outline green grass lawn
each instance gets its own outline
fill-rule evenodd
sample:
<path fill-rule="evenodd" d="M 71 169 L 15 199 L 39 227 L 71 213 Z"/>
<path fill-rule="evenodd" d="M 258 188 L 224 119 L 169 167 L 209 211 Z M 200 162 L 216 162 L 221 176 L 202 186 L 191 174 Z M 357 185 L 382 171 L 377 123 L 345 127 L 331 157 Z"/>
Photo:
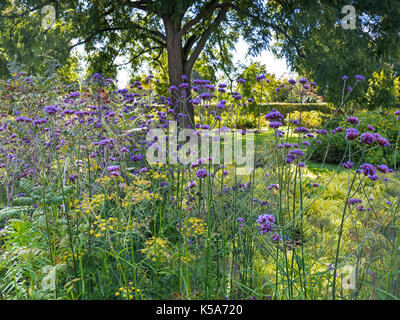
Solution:
<path fill-rule="evenodd" d="M 309 169 L 319 169 L 331 171 L 338 173 L 343 172 L 341 171 L 346 170 L 341 166 L 336 164 L 322 163 L 316 162 L 309 160 L 305 162 L 307 163 L 306 164 Z"/>

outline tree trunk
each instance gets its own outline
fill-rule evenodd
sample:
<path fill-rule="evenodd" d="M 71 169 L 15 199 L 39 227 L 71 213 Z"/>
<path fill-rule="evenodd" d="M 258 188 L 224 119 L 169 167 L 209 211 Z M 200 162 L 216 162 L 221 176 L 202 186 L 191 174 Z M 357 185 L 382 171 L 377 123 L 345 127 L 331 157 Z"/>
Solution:
<path fill-rule="evenodd" d="M 194 128 L 194 113 L 193 104 L 190 103 L 191 97 L 190 79 L 192 68 L 188 66 L 186 59 L 183 55 L 182 42 L 178 36 L 178 31 L 173 24 L 171 20 L 167 19 L 164 19 L 164 23 L 166 31 L 167 52 L 169 77 L 170 85 L 178 88 L 181 83 L 185 82 L 189 83 L 189 88 L 185 89 L 186 97 L 179 99 L 176 94 L 172 94 L 172 98 L 175 104 L 175 111 L 176 115 L 182 113 L 186 116 L 184 122 L 185 128 L 190 127 Z M 184 74 L 187 78 L 187 80 L 181 79 Z M 183 90 L 179 89 L 179 96 L 182 91 Z"/>

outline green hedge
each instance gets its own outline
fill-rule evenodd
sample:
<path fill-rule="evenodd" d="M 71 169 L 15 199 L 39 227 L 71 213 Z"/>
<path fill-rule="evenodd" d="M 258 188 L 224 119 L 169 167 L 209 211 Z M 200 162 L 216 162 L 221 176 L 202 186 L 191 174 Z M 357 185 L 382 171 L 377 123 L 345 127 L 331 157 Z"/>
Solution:
<path fill-rule="evenodd" d="M 297 103 L 284 103 L 272 102 L 274 103 L 265 104 L 261 105 L 260 110 L 262 114 L 267 114 L 268 110 L 277 109 L 285 118 L 287 114 L 296 111 L 320 111 L 327 114 L 333 113 L 334 108 L 331 104 L 325 103 L 303 103 L 305 104 Z M 259 105 L 254 103 L 247 106 L 248 112 L 253 114 L 258 115 L 259 109 Z"/>

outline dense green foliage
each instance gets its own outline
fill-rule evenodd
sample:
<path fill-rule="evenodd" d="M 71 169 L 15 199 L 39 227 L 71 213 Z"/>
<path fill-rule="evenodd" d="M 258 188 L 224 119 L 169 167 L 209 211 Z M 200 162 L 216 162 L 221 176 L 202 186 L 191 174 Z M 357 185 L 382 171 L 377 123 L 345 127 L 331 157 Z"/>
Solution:
<path fill-rule="evenodd" d="M 358 162 L 363 161 L 374 164 L 386 164 L 392 168 L 400 166 L 400 158 L 398 154 L 400 147 L 398 143 L 399 136 L 398 121 L 392 116 L 395 109 L 388 109 L 382 112 L 376 111 L 374 112 L 363 110 L 356 112 L 354 115 L 360 119 L 361 123 L 358 129 L 362 132 L 368 132 L 367 127 L 370 123 L 374 128 L 374 132 L 386 137 L 390 141 L 390 146 L 384 149 L 373 146 L 369 146 L 353 145 L 353 159 Z M 317 161 L 326 161 L 327 163 L 338 164 L 342 162 L 346 154 L 348 146 L 345 137 L 345 133 L 344 132 L 331 136 L 325 136 L 321 137 L 321 144 L 316 145 L 310 158 Z M 346 127 L 345 116 L 338 116 L 330 122 L 328 128 L 332 130 L 340 126 Z"/>
<path fill-rule="evenodd" d="M 342 88 L 336 84 L 338 79 L 345 75 L 351 78 L 355 75 L 364 75 L 367 79 L 372 78 L 374 72 L 383 70 L 386 75 L 397 77 L 400 75 L 400 63 L 399 56 L 400 44 L 398 31 L 400 27 L 400 2 L 396 0 L 383 1 L 377 0 L 356 0 L 350 2 L 346 0 L 307 1 L 299 0 L 276 4 L 280 9 L 278 17 L 287 21 L 283 26 L 286 30 L 286 35 L 278 34 L 279 40 L 275 50 L 285 56 L 289 62 L 299 73 L 307 75 L 318 83 L 321 94 L 329 101 L 338 103 L 342 93 Z M 349 4 L 354 6 L 355 12 L 355 29 L 346 29 L 342 27 L 342 19 L 346 19 L 346 13 L 342 13 L 342 8 Z M 354 98 L 363 98 L 367 89 L 366 83 L 357 86 L 353 94 Z M 391 90 L 386 86 L 377 89 L 384 91 Z M 352 82 L 345 86 L 353 86 Z M 393 88 L 393 83 L 389 84 Z"/>
<path fill-rule="evenodd" d="M 379 178 L 367 174 L 361 163 L 391 164 L 386 160 L 399 154 L 384 146 L 363 147 L 360 141 L 344 141 L 346 146 L 338 167 L 348 160 L 356 162 L 353 169 L 326 170 L 326 159 L 317 166 L 307 164 L 315 151 L 315 138 L 324 139 L 321 130 L 338 125 L 351 126 L 340 117 L 332 118 L 316 129 L 312 111 L 300 110 L 291 114 L 300 121 L 295 125 L 286 120 L 287 126 L 271 129 L 272 121 L 262 121 L 263 132 L 245 134 L 255 138 L 255 170 L 239 174 L 238 165 L 203 164 L 149 164 L 145 158 L 147 147 L 146 130 L 166 127 L 169 106 L 155 96 L 155 78 L 125 90 L 115 90 L 111 78 L 107 81 L 96 75 L 81 87 L 65 86 L 58 79 L 19 74 L 1 84 L 0 92 L 6 92 L 1 101 L 0 143 L 0 290 L 2 299 L 227 299 L 372 299 L 400 299 L 399 181 L 398 170 L 391 172 L 382 167 Z M 247 126 L 246 121 L 254 122 L 255 116 L 243 117 L 243 123 L 236 117 L 248 97 L 234 98 L 227 100 L 225 111 L 218 110 L 215 103 L 203 102 L 195 108 L 200 122 L 217 129 L 225 122 L 212 121 L 212 115 L 222 114 L 231 126 Z M 399 135 L 399 121 L 392 111 L 382 114 L 360 111 L 358 128 L 362 133 L 372 121 L 376 130 L 392 141 Z M 307 123 L 315 137 L 295 132 Z M 335 146 L 341 144 L 339 134 L 329 134 Z M 282 116 L 273 111 L 266 116 L 274 115 L 283 120 Z"/>
<path fill-rule="evenodd" d="M 77 1 L 54 1 L 55 19 L 54 24 L 44 24 L 43 20 L 46 14 L 42 13 L 42 8 L 50 3 L 49 1 L 39 0 L 20 0 L 16 1 L 7 0 L 0 2 L 0 78 L 5 78 L 18 71 L 17 66 L 23 64 L 23 69 L 30 74 L 34 74 L 38 73 L 43 75 L 51 73 L 60 68 L 59 72 L 64 74 L 66 80 L 76 80 L 76 74 L 70 74 L 77 70 L 77 57 L 70 52 L 70 43 L 72 36 L 73 25 L 72 18 L 74 13 L 73 8 Z"/>
<path fill-rule="evenodd" d="M 142 300 L 147 299 L 260 299 L 264 300 L 321 299 L 400 299 L 400 115 L 399 104 L 400 1 L 352 0 L 356 13 L 354 30 L 340 25 L 346 0 L 254 0 L 3 0 L 0 4 L 0 299 Z M 260 63 L 233 65 L 232 52 L 241 36 L 249 45 L 249 54 L 257 55 L 267 48 L 286 58 L 291 68 L 311 79 L 279 79 Z M 120 89 L 115 77 L 124 64 L 132 68 L 130 84 Z M 174 120 L 179 131 L 190 125 L 195 129 L 173 143 Z M 88 68 L 82 68 L 83 60 L 74 49 L 83 45 Z M 151 151 L 158 156 L 169 153 L 166 160 L 150 161 Z M 173 161 L 182 156 L 192 156 L 191 163 Z M 188 150 L 186 141 L 201 137 Z M 243 167 L 235 151 L 251 167 Z M 229 163 L 234 136 L 234 161 Z"/>
<path fill-rule="evenodd" d="M 45 15 L 40 10 L 49 2 L 42 0 L 8 0 L 0 3 L 0 76 L 10 75 L 9 63 L 13 61 L 24 64 L 29 72 L 48 70 L 53 66 L 43 66 L 46 57 L 51 56 L 68 71 L 76 70 L 76 56 L 71 55 L 71 49 L 79 45 L 85 45 L 89 73 L 104 72 L 113 76 L 122 65 L 129 65 L 134 73 L 146 60 L 152 73 L 163 73 L 162 81 L 171 81 L 170 67 L 192 76 L 192 68 L 212 81 L 218 71 L 231 83 L 241 74 L 235 74 L 231 51 L 240 35 L 249 45 L 250 54 L 258 54 L 270 45 L 270 40 L 275 39 L 274 52 L 287 58 L 289 64 L 293 69 L 314 79 L 319 84 L 318 93 L 329 101 L 337 103 L 343 89 L 336 85 L 338 78 L 352 70 L 351 76 L 362 74 L 377 84 L 365 95 L 368 86 L 361 84 L 354 89 L 355 103 L 366 104 L 375 109 L 376 104 L 390 106 L 396 94 L 396 86 L 391 79 L 399 76 L 399 42 L 400 6 L 397 0 L 386 1 L 383 6 L 380 0 L 351 2 L 356 11 L 356 29 L 346 29 L 342 28 L 342 19 L 346 16 L 341 10 L 349 2 L 344 0 L 305 1 L 301 0 L 285 1 L 252 1 L 236 0 L 220 2 L 216 0 L 206 1 L 130 1 L 120 0 L 111 2 L 102 0 L 81 1 L 73 0 L 51 2 L 55 9 L 56 23 L 46 31 L 40 26 Z M 182 52 L 182 65 L 172 59 L 176 52 Z M 273 101 L 284 101 L 283 92 L 274 97 Z M 251 75 L 255 72 L 250 66 L 243 74 Z M 378 70 L 383 80 L 372 74 Z M 126 57 L 122 63 L 116 57 Z M 172 41 L 176 35 L 180 41 Z"/>

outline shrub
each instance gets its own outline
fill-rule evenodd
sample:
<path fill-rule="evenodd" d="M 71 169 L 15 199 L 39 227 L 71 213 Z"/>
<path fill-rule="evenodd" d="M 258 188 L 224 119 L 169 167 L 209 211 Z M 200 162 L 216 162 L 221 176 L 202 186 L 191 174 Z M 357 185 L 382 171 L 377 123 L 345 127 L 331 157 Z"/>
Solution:
<path fill-rule="evenodd" d="M 335 135 L 329 135 L 320 137 L 321 144 L 316 143 L 313 148 L 309 150 L 309 156 L 311 160 L 319 162 L 324 162 L 332 164 L 338 164 L 345 160 L 344 158 L 346 154 L 348 154 L 347 146 L 347 142 L 345 138 L 345 134 L 337 134 Z M 352 161 L 358 161 L 360 156 L 360 149 L 358 144 L 353 144 L 352 149 Z"/>
<path fill-rule="evenodd" d="M 229 119 L 227 123 L 229 127 L 233 127 L 236 126 L 238 130 L 239 129 L 253 129 L 258 127 L 259 119 L 260 121 L 260 126 L 263 127 L 267 126 L 267 123 L 263 115 L 261 115 L 260 119 L 254 115 L 252 114 L 248 114 L 250 115 L 244 115 L 239 117 L 236 125 L 234 120 L 233 119 Z"/>
<path fill-rule="evenodd" d="M 301 113 L 298 111 L 294 111 L 296 112 L 289 113 L 286 117 L 285 119 L 286 123 L 290 121 L 295 119 L 300 120 L 301 117 L 301 125 L 306 126 L 306 127 L 315 129 L 321 127 L 325 115 L 323 112 L 319 111 L 306 111 Z"/>
<path fill-rule="evenodd" d="M 396 78 L 392 77 L 393 70 L 382 70 L 380 73 L 374 72 L 369 80 L 369 86 L 367 91 L 364 97 L 360 98 L 360 102 L 365 104 L 366 107 L 370 110 L 375 110 L 381 108 L 386 108 L 396 106 L 396 101 L 399 97 L 400 81 L 398 77 Z M 397 107 L 399 104 L 397 102 Z"/>
<path fill-rule="evenodd" d="M 98 73 L 82 88 L 67 86 L 59 87 L 54 80 L 45 87 L 36 80 L 19 75 L 12 84 L 1 89 L 8 94 L 0 100 L 1 110 L 10 110 L 14 114 L 0 113 L 0 291 L 3 299 L 172 299 L 245 299 L 252 297 L 259 299 L 365 299 L 375 294 L 369 283 L 358 281 L 356 290 L 340 289 L 345 265 L 350 264 L 357 269 L 357 279 L 364 279 L 373 270 L 383 298 L 398 297 L 398 262 L 395 255 L 399 252 L 399 177 L 384 166 L 374 167 L 369 163 L 383 164 L 395 158 L 387 147 L 371 148 L 353 140 L 351 144 L 353 168 L 338 171 L 309 170 L 306 154 L 336 163 L 341 162 L 349 147 L 343 132 L 332 134 L 324 129 L 331 126 L 355 127 L 339 115 L 323 127 L 318 125 L 326 113 L 311 105 L 271 104 L 268 109 L 276 107 L 285 115 L 302 113 L 302 121 L 319 129 L 283 124 L 284 116 L 276 111 L 261 117 L 263 128 L 266 117 L 272 122 L 269 131 L 255 134 L 254 154 L 246 154 L 240 158 L 254 159 L 254 170 L 242 171 L 238 162 L 209 163 L 218 147 L 229 145 L 226 140 L 211 144 L 212 132 L 190 132 L 194 136 L 207 139 L 200 153 L 186 147 L 179 138 L 179 148 L 169 139 L 170 120 L 179 120 L 183 128 L 184 116 L 172 109 L 170 97 L 155 97 L 151 81 L 118 90 Z M 217 107 L 218 99 L 211 101 L 214 88 L 207 83 L 196 81 L 204 92 L 192 92 L 202 102 L 194 109 L 199 119 L 195 128 L 214 130 L 221 126 L 257 127 L 259 112 L 248 112 L 242 98 L 235 95 L 226 100 L 226 106 Z M 398 133 L 397 117 L 389 110 L 381 113 L 358 112 L 360 134 L 371 124 L 394 146 Z M 149 163 L 147 158 L 151 145 L 159 153 L 168 148 L 169 162 Z M 186 155 L 195 155 L 194 162 L 185 164 L 173 161 L 181 150 Z M 57 285 L 52 289 L 42 284 L 49 276 L 43 270 L 52 270 Z M 150 129 L 157 129 L 157 136 L 149 136 Z M 225 152 L 215 156 L 227 161 Z M 154 143 L 169 140 L 164 147 Z M 213 149 L 212 157 L 202 151 Z M 370 162 L 361 167 L 358 162 L 364 161 Z"/>
<path fill-rule="evenodd" d="M 368 131 L 368 125 L 372 124 L 374 128 L 374 132 L 379 134 L 389 140 L 390 146 L 383 148 L 365 147 L 357 143 L 352 143 L 352 159 L 355 161 L 363 161 L 375 164 L 385 164 L 393 168 L 396 162 L 397 168 L 400 164 L 400 156 L 394 156 L 399 132 L 398 121 L 393 115 L 395 109 L 388 109 L 382 112 L 362 110 L 353 115 L 361 121 L 357 128 L 361 134 Z M 347 144 L 344 133 L 336 133 L 338 134 L 319 137 L 322 143 L 316 145 L 310 153 L 310 159 L 317 161 L 322 161 L 325 159 L 326 162 L 336 164 L 340 163 L 346 152 Z M 344 116 L 338 116 L 329 123 L 329 130 L 336 128 L 340 126 L 346 127 L 347 123 Z M 397 152 L 400 150 L 397 145 Z"/>
<path fill-rule="evenodd" d="M 325 114 L 332 114 L 334 110 L 333 106 L 327 103 L 306 103 L 302 104 L 298 103 L 286 103 L 272 102 L 274 103 L 265 104 L 261 105 L 261 109 L 258 104 L 253 104 L 247 107 L 248 108 L 248 112 L 253 114 L 258 115 L 259 109 L 263 115 L 269 111 L 267 110 L 277 109 L 282 115 L 286 117 L 290 113 L 297 111 L 318 111 Z"/>

